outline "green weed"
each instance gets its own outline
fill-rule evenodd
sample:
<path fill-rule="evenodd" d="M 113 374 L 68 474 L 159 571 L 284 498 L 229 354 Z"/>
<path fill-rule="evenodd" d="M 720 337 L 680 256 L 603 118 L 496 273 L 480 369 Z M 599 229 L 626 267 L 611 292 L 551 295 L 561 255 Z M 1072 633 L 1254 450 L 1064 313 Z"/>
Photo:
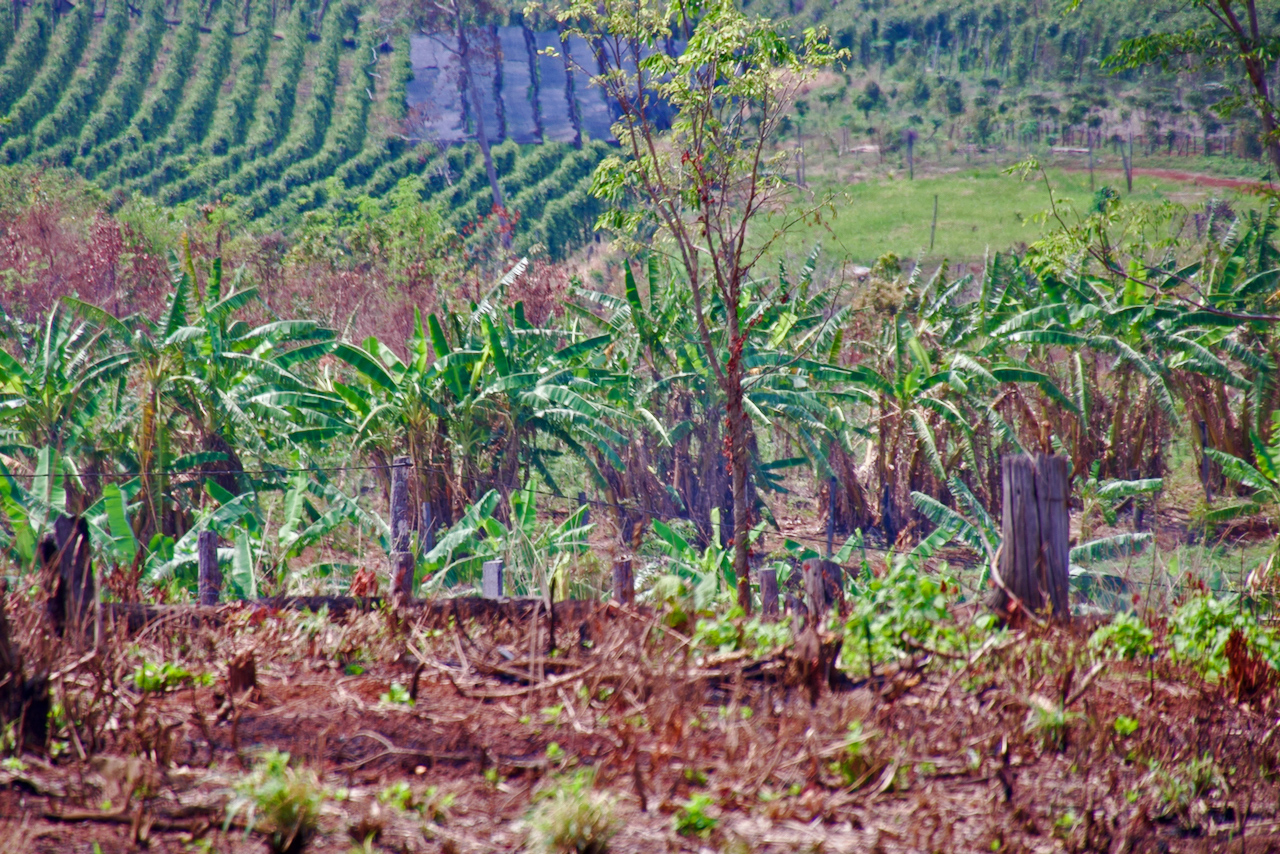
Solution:
<path fill-rule="evenodd" d="M 674 828 L 678 834 L 686 836 L 695 835 L 706 839 L 719 824 L 720 819 L 711 814 L 710 810 L 714 808 L 715 802 L 712 797 L 704 793 L 695 793 L 679 807 L 673 818 Z"/>
<path fill-rule="evenodd" d="M 589 772 L 579 772 L 571 777 L 559 779 L 551 788 L 541 794 L 530 815 L 530 843 L 533 850 L 554 854 L 603 854 L 608 851 L 610 841 L 620 829 L 620 820 L 616 814 L 616 806 L 612 795 L 593 789 L 594 778 Z"/>
<path fill-rule="evenodd" d="M 264 753 L 245 778 L 236 784 L 234 797 L 228 804 L 224 830 L 243 813 L 247 833 L 259 828 L 267 832 L 269 848 L 276 854 L 294 854 L 301 851 L 316 829 L 321 808 L 328 795 L 314 770 L 292 766 L 289 753 L 272 750 Z"/>

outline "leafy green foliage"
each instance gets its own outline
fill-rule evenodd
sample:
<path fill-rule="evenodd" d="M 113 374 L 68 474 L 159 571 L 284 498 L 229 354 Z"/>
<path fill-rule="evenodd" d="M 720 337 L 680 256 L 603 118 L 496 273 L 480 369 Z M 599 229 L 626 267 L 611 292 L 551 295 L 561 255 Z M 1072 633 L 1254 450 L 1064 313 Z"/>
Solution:
<path fill-rule="evenodd" d="M 206 685 L 212 684 L 212 676 L 208 674 L 195 674 L 170 662 L 156 663 L 145 661 L 136 666 L 131 678 L 136 688 L 142 692 L 164 692 L 178 688 L 191 683 Z"/>
<path fill-rule="evenodd" d="M 676 832 L 681 835 L 690 836 L 695 835 L 706 839 L 720 823 L 720 819 L 714 815 L 715 801 L 710 795 L 695 791 L 676 811 L 673 817 L 673 825 Z"/>
<path fill-rule="evenodd" d="M 235 784 L 235 795 L 228 804 L 224 831 L 236 819 L 243 815 L 247 833 L 259 827 L 267 833 L 270 849 L 277 854 L 301 851 L 315 830 L 322 806 L 328 795 L 315 772 L 292 764 L 289 754 L 271 750 L 264 754 L 245 777 Z"/>
<path fill-rule="evenodd" d="M 54 18 L 50 2 L 35 2 L 29 7 L 13 48 L 6 56 L 4 63 L 0 68 L 0 113 L 6 113 L 23 95 L 36 77 L 43 62 L 54 31 Z"/>
<path fill-rule="evenodd" d="M 1110 622 L 1096 629 L 1089 639 L 1090 648 L 1108 658 L 1116 658 L 1122 660 L 1130 660 L 1148 657 L 1154 653 L 1154 632 L 1134 614 L 1130 613 L 1117 613 Z"/>
<path fill-rule="evenodd" d="M 1280 662 L 1280 641 L 1270 629 L 1260 624 L 1254 616 L 1246 611 L 1242 599 L 1236 595 L 1220 596 L 1203 595 L 1194 597 L 1178 607 L 1170 620 L 1169 641 L 1174 659 L 1193 665 L 1210 682 L 1220 682 L 1226 675 L 1229 667 L 1225 652 L 1228 639 L 1233 631 L 1239 631 L 1251 647 L 1274 667 Z"/>
<path fill-rule="evenodd" d="M 951 604 L 959 589 L 944 567 L 937 575 L 922 571 L 915 561 L 898 556 L 882 577 L 872 576 L 856 584 L 852 598 L 852 612 L 844 627 L 845 641 L 842 650 L 841 667 L 852 672 L 866 671 L 868 665 L 880 661 L 895 661 L 899 656 L 912 654 L 920 647 L 949 650 L 962 647 L 966 638 L 956 627 L 950 616 Z M 978 634 L 991 630 L 994 624 L 990 619 L 980 619 L 971 630 Z"/>

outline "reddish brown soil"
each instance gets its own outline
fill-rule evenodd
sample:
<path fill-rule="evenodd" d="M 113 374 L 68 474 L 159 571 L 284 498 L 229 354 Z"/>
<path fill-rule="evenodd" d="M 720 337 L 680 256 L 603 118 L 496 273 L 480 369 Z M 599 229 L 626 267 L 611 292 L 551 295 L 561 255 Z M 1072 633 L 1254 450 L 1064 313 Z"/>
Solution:
<path fill-rule="evenodd" d="M 758 663 L 747 656 L 694 654 L 681 636 L 638 614 L 560 628 L 557 656 L 545 658 L 546 632 L 525 625 L 405 626 L 380 614 L 353 615 L 332 624 L 285 612 L 256 617 L 235 614 L 219 629 L 160 628 L 131 639 L 111 638 L 98 659 L 64 647 L 43 649 L 28 618 L 28 662 L 56 660 L 66 672 L 63 693 L 88 760 L 80 761 L 68 728 L 55 734 L 59 759 L 35 748 L 0 773 L 0 851 L 65 852 L 186 851 L 265 852 L 261 834 L 222 828 L 228 792 L 262 748 L 281 748 L 322 773 L 325 785 L 345 798 L 329 801 L 308 852 L 346 852 L 371 831 L 370 851 L 517 851 L 525 845 L 527 817 L 539 794 L 581 769 L 593 769 L 597 787 L 612 795 L 621 824 L 610 851 L 1270 851 L 1279 848 L 1273 685 L 1246 705 L 1161 657 L 1152 665 L 1110 663 L 1093 673 L 1084 630 L 1010 635 L 965 665 L 925 654 L 821 694 L 815 706 L 794 685 L 796 666 L 784 656 Z M 215 685 L 142 696 L 127 678 L 140 656 L 213 673 Z M 377 805 L 377 794 L 396 779 L 455 800 L 434 819 Z M 676 834 L 672 816 L 694 792 L 709 795 L 719 824 L 706 839 Z M 224 696 L 226 659 L 253 649 L 261 685 L 256 695 L 234 702 Z M 854 723 L 865 735 L 852 787 L 837 768 Z M 379 700 L 393 682 L 409 687 L 419 673 L 414 708 Z M 1062 731 L 1044 726 L 1039 707 L 1058 708 L 1069 700 Z M 1209 768 L 1200 787 L 1179 787 L 1199 760 Z M 144 781 L 132 796 L 120 797 L 124 767 Z M 1138 722 L 1133 735 L 1118 734 L 1114 722 L 1122 715 Z M 95 686 L 115 685 L 95 700 Z"/>
<path fill-rule="evenodd" d="M 1150 177 L 1208 187 L 1244 189 L 1249 190 L 1260 190 L 1274 187 L 1254 179 L 1229 178 L 1172 169 L 1136 167 L 1132 171 L 1135 176 Z M 1117 175 L 1123 178 L 1123 170 L 1109 169 L 1096 169 L 1096 173 Z M 1068 171 L 1079 172 L 1088 171 L 1078 166 L 1065 167 Z"/>

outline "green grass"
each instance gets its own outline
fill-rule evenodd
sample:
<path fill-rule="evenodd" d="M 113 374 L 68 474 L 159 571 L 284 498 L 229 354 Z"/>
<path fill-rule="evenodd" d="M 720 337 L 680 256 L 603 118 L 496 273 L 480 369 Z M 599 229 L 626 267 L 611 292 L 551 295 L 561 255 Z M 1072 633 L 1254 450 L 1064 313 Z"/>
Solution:
<path fill-rule="evenodd" d="M 991 167 L 981 167 L 908 179 L 905 174 L 893 173 L 849 184 L 824 176 L 810 178 L 811 189 L 818 197 L 827 192 L 836 193 L 834 216 L 824 216 L 824 225 L 790 235 L 784 249 L 802 254 L 817 241 L 822 241 L 825 256 L 868 266 L 887 251 L 908 259 L 967 261 L 980 260 L 986 252 L 1005 251 L 1033 242 L 1051 225 L 1036 220 L 1036 215 L 1048 209 L 1050 197 L 1043 181 L 1024 181 Z M 1095 187 L 1109 185 L 1122 191 L 1125 199 L 1137 202 L 1174 201 L 1195 208 L 1214 196 L 1226 199 L 1237 209 L 1256 206 L 1256 200 L 1232 189 L 1199 187 L 1192 184 L 1135 175 L 1133 194 L 1124 193 L 1123 175 L 1099 171 L 1095 176 Z M 1088 209 L 1092 199 L 1088 173 L 1053 169 L 1047 171 L 1059 202 L 1071 201 L 1080 209 Z M 935 194 L 938 199 L 938 220 L 934 246 L 930 251 L 930 228 Z"/>

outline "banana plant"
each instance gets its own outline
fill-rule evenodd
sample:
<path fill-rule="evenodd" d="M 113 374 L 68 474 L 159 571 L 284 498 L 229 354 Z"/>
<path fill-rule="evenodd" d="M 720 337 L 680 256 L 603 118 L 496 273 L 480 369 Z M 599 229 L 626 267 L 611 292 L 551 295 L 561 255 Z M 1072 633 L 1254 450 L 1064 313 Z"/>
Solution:
<path fill-rule="evenodd" d="M 611 370 L 627 382 L 615 391 L 630 403 L 636 418 L 616 454 L 627 462 L 623 470 L 607 473 L 611 502 L 629 508 L 620 511 L 620 530 L 636 532 L 652 516 L 686 515 L 695 523 L 697 541 L 705 546 L 719 527 L 712 524 L 712 510 L 729 510 L 729 473 L 722 456 L 726 403 L 701 346 L 689 289 L 655 252 L 642 264 L 624 264 L 623 297 L 577 286 L 571 312 L 614 338 L 608 352 Z M 754 307 L 742 320 L 743 405 L 748 417 L 749 487 L 757 513 L 771 516 L 759 490 L 784 490 L 781 479 L 785 469 L 808 465 L 823 476 L 831 473 L 828 456 L 832 447 L 849 448 L 852 430 L 837 402 L 848 395 L 834 384 L 854 377 L 833 361 L 841 348 L 841 328 L 849 308 L 838 306 L 836 290 L 815 288 L 813 278 L 818 252 L 814 250 L 794 281 L 782 267 L 777 278 L 754 280 L 744 286 L 744 304 Z M 791 446 L 796 453 L 769 459 L 760 453 L 760 432 L 772 433 L 776 444 Z M 711 317 L 723 318 L 727 308 L 713 296 Z M 727 340 L 717 340 L 723 362 L 730 358 Z M 634 271 L 637 267 L 646 273 L 644 296 Z M 710 325 L 720 331 L 725 325 L 718 320 Z"/>
<path fill-rule="evenodd" d="M 505 525 L 495 514 L 502 500 L 497 490 L 489 490 L 466 509 L 460 518 L 419 561 L 419 584 L 423 595 L 431 595 L 444 589 L 473 584 L 479 579 L 483 562 L 497 558 L 504 561 L 506 585 L 510 595 L 537 595 L 559 599 L 568 598 L 571 592 L 571 568 L 574 558 L 588 551 L 587 537 L 594 526 L 585 522 L 586 508 L 580 507 L 560 522 L 544 522 L 537 519 L 535 488 L 530 484 L 509 494 Z"/>
<path fill-rule="evenodd" d="M 404 360 L 384 343 L 372 337 L 359 346 L 343 342 L 332 352 L 356 372 L 358 383 L 332 377 L 329 388 L 346 404 L 342 417 L 356 445 L 386 463 L 397 453 L 407 452 L 417 469 L 418 501 L 430 501 L 435 519 L 448 525 L 490 488 L 507 495 L 518 489 L 530 470 L 537 471 L 555 488 L 558 483 L 549 463 L 564 452 L 576 456 L 597 480 L 602 479 L 597 463 L 621 468 L 622 462 L 612 448 L 622 440 L 612 425 L 627 420 L 624 410 L 604 400 L 614 377 L 591 364 L 593 356 L 611 343 L 610 335 L 585 336 L 579 328 L 539 330 L 525 320 L 522 303 L 501 309 L 503 291 L 524 271 L 524 261 L 467 313 L 448 312 L 423 318 L 417 313 Z"/>
<path fill-rule="evenodd" d="M 54 305 L 41 326 L 29 329 L 0 310 L 0 327 L 17 345 L 18 357 L 0 348 L 0 452 L 30 461 L 42 447 L 86 461 L 99 451 L 94 422 L 113 390 L 113 385 L 123 380 L 129 367 L 129 355 L 111 349 L 107 333 L 87 322 L 75 320 L 61 305 Z"/>
<path fill-rule="evenodd" d="M 1219 524 L 1250 516 L 1263 515 L 1271 524 L 1280 523 L 1280 413 L 1272 413 L 1277 425 L 1272 430 L 1273 440 L 1267 444 L 1255 433 L 1250 434 L 1254 460 L 1252 464 L 1241 458 L 1210 448 L 1204 452 L 1220 466 L 1226 479 L 1244 487 L 1249 494 L 1231 501 L 1224 505 L 1206 510 L 1202 518 L 1206 523 Z M 1280 544 L 1274 548 L 1280 551 Z"/>

